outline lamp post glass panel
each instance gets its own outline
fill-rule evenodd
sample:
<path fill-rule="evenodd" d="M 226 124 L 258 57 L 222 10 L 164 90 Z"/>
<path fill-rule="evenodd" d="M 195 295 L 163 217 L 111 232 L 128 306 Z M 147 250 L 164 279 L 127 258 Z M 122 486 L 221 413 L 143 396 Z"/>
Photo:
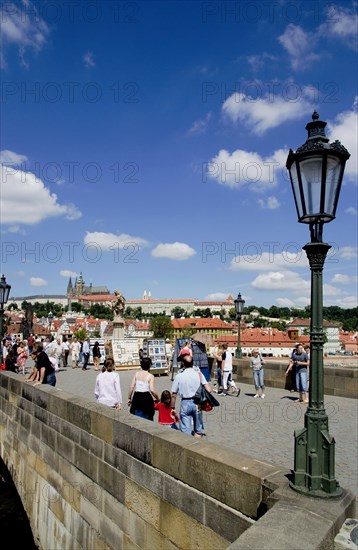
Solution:
<path fill-rule="evenodd" d="M 7 303 L 9 295 L 11 289 L 11 285 L 7 284 L 6 279 L 4 275 L 2 275 L 0 281 L 0 345 L 0 364 L 2 364 L 3 360 L 2 347 L 3 333 L 3 325 L 4 305 Z"/>
<path fill-rule="evenodd" d="M 326 122 L 320 121 L 318 113 L 314 112 L 311 121 L 306 126 L 308 136 L 306 142 L 294 152 L 290 149 L 286 164 L 289 173 L 299 222 L 309 224 L 311 241 L 304 246 L 310 265 L 311 275 L 310 373 L 309 388 L 309 402 L 305 416 L 305 427 L 295 433 L 295 450 L 293 479 L 290 486 L 298 491 L 307 495 L 327 498 L 340 496 L 342 491 L 335 477 L 335 442 L 328 430 L 328 418 L 324 408 L 323 329 L 323 294 L 322 275 L 325 259 L 330 246 L 322 241 L 324 223 L 330 223 L 335 217 L 345 166 L 350 154 L 338 140 L 330 144 L 325 134 Z"/>
<path fill-rule="evenodd" d="M 238 321 L 238 341 L 236 351 L 236 358 L 241 358 L 242 356 L 241 344 L 240 340 L 241 332 L 241 318 L 243 311 L 245 302 L 246 301 L 242 299 L 241 294 L 241 293 L 239 293 L 237 298 L 234 300 L 236 312 L 236 316 Z"/>

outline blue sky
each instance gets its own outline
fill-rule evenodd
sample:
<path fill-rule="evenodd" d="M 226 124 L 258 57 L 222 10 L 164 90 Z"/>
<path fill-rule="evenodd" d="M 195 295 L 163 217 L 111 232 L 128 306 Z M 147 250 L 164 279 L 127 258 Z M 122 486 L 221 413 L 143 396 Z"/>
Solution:
<path fill-rule="evenodd" d="M 324 240 L 333 244 L 324 271 L 324 304 L 355 308 L 357 301 L 357 8 L 354 2 L 179 1 L 35 2 L 4 2 L 1 14 L 2 37 L 1 72 L 2 111 L 1 134 L 1 264 L 14 296 L 65 293 L 69 275 L 83 274 L 86 282 L 121 290 L 128 299 L 140 298 L 145 288 L 155 298 L 221 299 L 241 292 L 248 305 L 306 306 L 309 302 L 310 274 L 302 247 L 309 239 L 308 227 L 298 223 L 290 184 L 284 167 L 289 148 L 297 149 L 306 139 L 305 127 L 315 108 L 326 122 L 329 139 L 339 139 L 350 151 L 336 219 L 324 227 Z"/>

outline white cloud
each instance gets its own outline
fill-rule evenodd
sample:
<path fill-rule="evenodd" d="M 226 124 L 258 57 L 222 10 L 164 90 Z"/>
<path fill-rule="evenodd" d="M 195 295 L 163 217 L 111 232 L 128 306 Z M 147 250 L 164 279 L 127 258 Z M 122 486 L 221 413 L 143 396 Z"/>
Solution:
<path fill-rule="evenodd" d="M 310 290 L 310 282 L 305 280 L 296 273 L 291 271 L 278 271 L 274 272 L 272 271 L 267 273 L 261 274 L 252 281 L 251 284 L 254 288 L 261 290 L 286 290 L 297 291 Z"/>
<path fill-rule="evenodd" d="M 350 309 L 350 308 L 354 308 L 358 306 L 358 300 L 356 295 L 350 295 L 336 301 L 335 304 L 336 305 L 340 307 Z"/>
<path fill-rule="evenodd" d="M 40 222 L 50 217 L 63 216 L 70 220 L 78 219 L 82 213 L 73 204 L 65 205 L 60 205 L 56 194 L 50 192 L 45 186 L 43 182 L 32 173 L 0 165 L 1 179 L 1 194 L 0 215 L 1 223 L 6 224 L 27 224 L 32 225 Z"/>
<path fill-rule="evenodd" d="M 93 57 L 93 52 L 92 52 L 89 51 L 84 54 L 83 59 L 84 63 L 87 68 L 94 67 L 96 66 Z"/>
<path fill-rule="evenodd" d="M 70 270 L 61 270 L 59 274 L 60 274 L 60 276 L 67 278 L 72 277 L 76 277 L 79 275 L 75 272 Z"/>
<path fill-rule="evenodd" d="M 262 252 L 261 246 L 257 243 L 252 242 L 252 247 L 247 246 L 247 253 L 253 249 L 255 253 L 233 257 L 229 268 L 233 271 L 271 271 L 274 269 L 281 269 L 286 270 L 289 268 L 308 267 L 308 261 L 306 255 L 298 245 L 297 248 L 297 252 L 289 252 L 283 249 L 282 253 L 278 253 Z"/>
<path fill-rule="evenodd" d="M 17 46 L 19 55 L 20 63 L 26 68 L 30 67 L 25 57 L 29 49 L 35 52 L 40 51 L 44 45 L 49 31 L 48 27 L 45 22 L 40 16 L 36 7 L 30 0 L 23 0 L 23 3 L 14 3 L 8 2 L 3 5 L 0 15 L 1 19 L 1 30 L 4 49 L 12 45 Z M 7 65 L 4 53 L 1 60 L 1 67 L 5 69 Z"/>
<path fill-rule="evenodd" d="M 262 54 L 247 56 L 247 61 L 251 67 L 253 72 L 257 72 L 262 69 L 262 68 L 267 66 L 268 62 L 272 61 L 276 61 L 277 58 L 274 56 L 265 52 L 262 53 Z"/>
<path fill-rule="evenodd" d="M 302 308 L 305 307 L 310 304 L 310 300 L 308 297 L 302 296 L 294 299 L 284 298 L 278 298 L 276 299 L 276 303 L 281 307 L 298 307 Z"/>
<path fill-rule="evenodd" d="M 0 163 L 7 165 L 16 166 L 18 166 L 27 161 L 28 159 L 25 155 L 21 155 L 9 150 L 3 150 L 1 151 L 0 152 Z"/>
<path fill-rule="evenodd" d="M 318 32 L 323 38 L 336 38 L 340 39 L 348 46 L 356 50 L 357 50 L 357 39 L 358 17 L 357 13 L 354 7 L 350 8 L 330 4 L 326 9 L 327 20 L 319 27 Z"/>
<path fill-rule="evenodd" d="M 188 245 L 184 243 L 178 242 L 172 243 L 160 243 L 152 250 L 151 255 L 158 258 L 165 258 L 173 260 L 181 261 L 186 260 L 196 254 L 196 251 Z"/>
<path fill-rule="evenodd" d="M 291 64 L 293 70 L 305 70 L 312 62 L 321 59 L 318 54 L 312 53 L 316 42 L 316 38 L 315 34 L 306 32 L 299 25 L 289 24 L 282 35 L 278 37 L 279 43 L 283 46 L 290 56 Z"/>
<path fill-rule="evenodd" d="M 350 207 L 345 210 L 345 213 L 349 214 L 353 216 L 357 216 L 358 212 L 356 208 L 352 207 Z"/>
<path fill-rule="evenodd" d="M 285 167 L 288 151 L 280 149 L 276 151 L 269 157 L 262 157 L 257 153 L 238 149 L 232 153 L 223 149 L 206 164 L 206 176 L 217 180 L 218 183 L 232 188 L 236 188 L 246 185 L 250 185 L 250 189 L 254 191 L 261 191 L 271 188 L 276 187 L 278 183 L 278 172 Z"/>
<path fill-rule="evenodd" d="M 357 251 L 358 251 L 357 247 L 347 246 L 340 248 L 338 252 L 340 257 L 343 259 L 351 260 L 352 259 L 357 258 Z"/>
<path fill-rule="evenodd" d="M 262 209 L 266 209 L 273 210 L 279 208 L 281 205 L 277 198 L 273 196 L 271 196 L 266 199 L 267 200 L 260 199 L 259 198 L 258 203 Z"/>
<path fill-rule="evenodd" d="M 40 277 L 30 277 L 30 282 L 31 286 L 38 287 L 45 286 L 49 283 L 46 280 Z"/>
<path fill-rule="evenodd" d="M 323 296 L 332 296 L 341 295 L 342 293 L 341 289 L 339 289 L 329 284 L 324 284 L 323 287 Z"/>
<path fill-rule="evenodd" d="M 358 283 L 358 276 L 352 276 L 336 273 L 333 278 L 331 282 L 337 284 L 342 284 L 344 285 Z"/>
<path fill-rule="evenodd" d="M 269 129 L 275 128 L 288 121 L 299 119 L 306 115 L 312 113 L 314 106 L 312 102 L 312 90 L 308 87 L 303 87 L 296 91 L 297 98 L 293 100 L 288 100 L 284 93 L 277 95 L 273 95 L 269 93 L 263 94 L 257 98 L 250 97 L 244 93 L 233 93 L 224 103 L 222 109 L 224 113 L 234 122 L 239 122 L 245 126 L 255 134 L 260 135 L 264 134 Z M 292 86 L 292 83 L 287 83 L 287 87 Z"/>
<path fill-rule="evenodd" d="M 146 246 L 148 243 L 144 238 L 132 236 L 124 233 L 120 234 L 107 233 L 103 232 L 87 232 L 84 238 L 85 245 L 94 244 L 98 245 L 101 249 L 106 251 L 113 250 L 122 249 L 126 247 L 134 246 L 139 247 Z"/>
<path fill-rule="evenodd" d="M 344 145 L 351 155 L 346 164 L 344 178 L 347 176 L 356 181 L 358 174 L 358 113 L 357 109 L 358 105 L 358 96 L 356 96 L 352 109 L 338 114 L 334 122 L 327 122 L 327 135 L 331 141 L 338 140 Z"/>
<path fill-rule="evenodd" d="M 212 293 L 206 296 L 204 300 L 205 301 L 226 301 L 228 295 L 227 293 L 219 292 L 215 292 L 217 293 Z"/>
<path fill-rule="evenodd" d="M 205 117 L 206 118 L 196 120 L 188 131 L 188 135 L 199 135 L 205 133 L 207 129 L 207 128 L 212 116 L 210 111 Z"/>
<path fill-rule="evenodd" d="M 18 271 L 16 271 L 15 274 L 20 277 L 22 277 L 26 276 L 26 273 L 24 271 L 20 270 Z"/>

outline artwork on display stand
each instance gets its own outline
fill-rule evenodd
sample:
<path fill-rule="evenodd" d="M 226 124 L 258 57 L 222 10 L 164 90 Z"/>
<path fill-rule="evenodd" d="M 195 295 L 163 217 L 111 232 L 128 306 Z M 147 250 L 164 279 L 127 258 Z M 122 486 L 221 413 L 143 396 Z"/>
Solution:
<path fill-rule="evenodd" d="M 157 339 L 153 340 L 149 339 L 143 341 L 143 357 L 151 357 L 152 363 L 151 372 L 154 374 L 167 374 L 168 370 L 167 360 L 165 353 L 165 339 Z"/>
<path fill-rule="evenodd" d="M 95 342 L 99 342 L 99 348 L 101 353 L 100 364 L 103 364 L 105 360 L 106 356 L 105 349 L 105 340 L 102 338 L 92 338 L 92 336 L 89 340 L 90 350 L 90 355 L 89 364 L 93 364 L 93 352 L 92 352 Z"/>
<path fill-rule="evenodd" d="M 140 366 L 139 349 L 139 338 L 121 338 L 119 339 L 112 339 L 112 348 L 114 361 L 116 366 Z"/>

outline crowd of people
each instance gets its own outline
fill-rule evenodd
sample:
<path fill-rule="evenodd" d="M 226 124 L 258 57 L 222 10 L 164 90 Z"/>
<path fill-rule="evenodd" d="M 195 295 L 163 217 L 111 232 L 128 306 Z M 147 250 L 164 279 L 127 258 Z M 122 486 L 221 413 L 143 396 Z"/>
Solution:
<path fill-rule="evenodd" d="M 222 396 L 230 395 L 240 396 L 240 390 L 232 378 L 233 366 L 232 355 L 225 343 L 213 353 L 216 363 L 216 381 L 217 389 L 213 390 L 198 366 L 194 365 L 191 345 L 188 340 L 182 345 L 177 358 L 180 367 L 172 383 L 171 390 L 165 389 L 160 396 L 156 390 L 154 376 L 149 372 L 153 361 L 142 354 L 140 358 L 141 370 L 136 372 L 130 384 L 127 403 L 131 414 L 152 421 L 157 410 L 159 424 L 202 438 L 205 434 L 202 411 L 195 394 L 202 384 L 208 393 L 214 392 Z M 80 368 L 87 371 L 91 351 L 89 341 L 80 342 L 75 336 L 70 342 L 66 337 L 56 339 L 48 337 L 42 340 L 31 335 L 27 340 L 12 339 L 8 335 L 2 342 L 3 369 L 26 375 L 25 367 L 28 357 L 33 358 L 33 367 L 24 381 L 35 386 L 41 384 L 56 385 L 56 372 L 61 367 L 68 368 L 70 359 L 72 368 Z M 304 347 L 297 343 L 291 354 L 286 372 L 286 390 L 299 392 L 299 403 L 308 403 L 309 369 L 309 346 Z M 100 403 L 116 409 L 122 409 L 122 394 L 119 374 L 115 371 L 115 364 L 112 357 L 106 357 L 102 370 L 96 377 L 94 392 L 96 400 Z M 249 364 L 252 369 L 255 391 L 254 398 L 265 398 L 264 361 L 258 349 L 252 349 Z M 94 371 L 100 371 L 101 350 L 97 340 L 92 348 Z M 173 357 L 173 348 L 167 339 L 166 350 L 169 366 Z M 176 411 L 176 398 L 180 397 L 179 415 Z"/>

